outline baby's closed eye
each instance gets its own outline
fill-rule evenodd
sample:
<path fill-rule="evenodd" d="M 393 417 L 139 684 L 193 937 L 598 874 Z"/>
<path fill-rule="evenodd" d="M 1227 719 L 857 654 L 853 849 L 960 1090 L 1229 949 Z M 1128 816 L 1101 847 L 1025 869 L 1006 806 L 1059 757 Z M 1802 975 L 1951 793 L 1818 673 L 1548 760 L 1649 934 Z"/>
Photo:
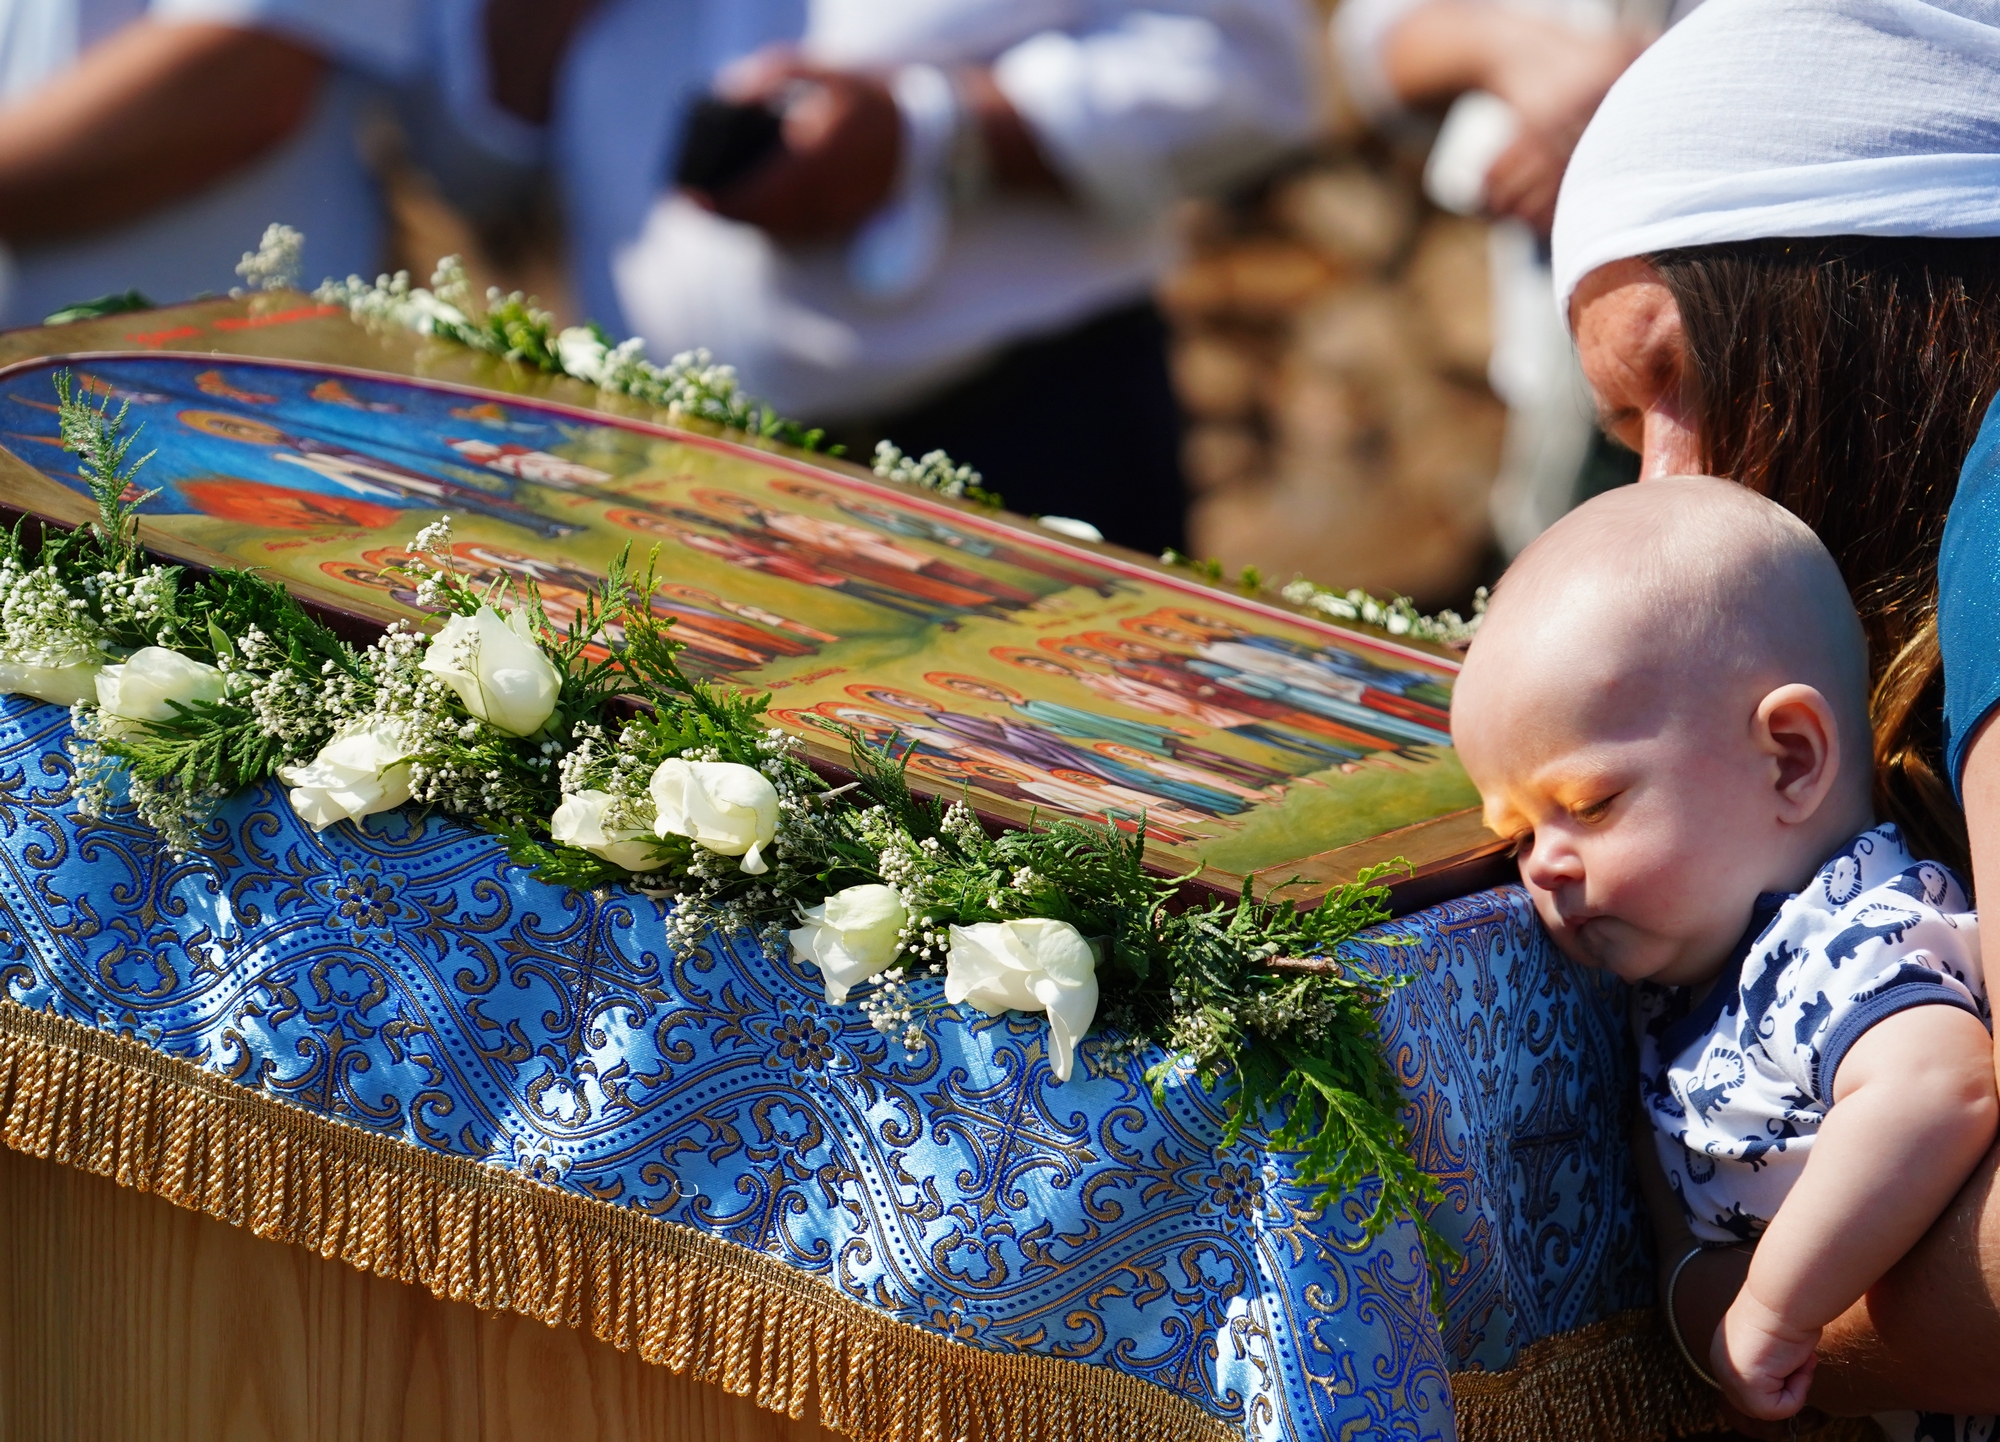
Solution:
<path fill-rule="evenodd" d="M 1569 810 L 1574 820 L 1586 825 L 1600 822 L 1606 818 L 1613 804 L 1622 793 L 1614 793 L 1603 798 L 1584 803 L 1573 804 Z"/>

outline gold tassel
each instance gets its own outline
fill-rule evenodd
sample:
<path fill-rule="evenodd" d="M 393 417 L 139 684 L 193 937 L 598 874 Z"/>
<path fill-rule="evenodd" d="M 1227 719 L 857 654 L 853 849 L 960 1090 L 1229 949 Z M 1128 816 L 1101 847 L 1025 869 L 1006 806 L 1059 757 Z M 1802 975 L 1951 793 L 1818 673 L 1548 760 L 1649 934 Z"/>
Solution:
<path fill-rule="evenodd" d="M 1530 1344 L 1506 1372 L 1454 1372 L 1451 1379 L 1460 1442 L 1547 1442 L 1551 1439 L 1619 1438 L 1626 1442 L 1655 1442 L 1722 1431 L 1715 1392 L 1687 1369 L 1653 1308 L 1627 1310 L 1599 1322 Z M 1880 1442 L 1881 1432 L 1869 1418 L 1837 1419 L 1812 1434 L 1816 1442 Z"/>
<path fill-rule="evenodd" d="M 1240 1442 L 1240 1431 L 1161 1387 L 1107 1368 L 1047 1356 L 983 1352 L 887 1317 L 778 1261 L 688 1228 L 314 1115 L 126 1039 L 0 1000 L 0 1144 L 81 1170 L 445 1298 L 591 1332 L 605 1342 L 798 1419 L 808 1415 L 860 1442 L 951 1442 L 976 1427 L 991 1442 Z M 1505 1373 L 1461 1372 L 1451 1376 L 1461 1442 L 1544 1442 L 1565 1437 L 1650 1442 L 1714 1427 L 1713 1395 L 1688 1374 L 1648 1312 L 1631 1312 L 1530 1346 Z"/>

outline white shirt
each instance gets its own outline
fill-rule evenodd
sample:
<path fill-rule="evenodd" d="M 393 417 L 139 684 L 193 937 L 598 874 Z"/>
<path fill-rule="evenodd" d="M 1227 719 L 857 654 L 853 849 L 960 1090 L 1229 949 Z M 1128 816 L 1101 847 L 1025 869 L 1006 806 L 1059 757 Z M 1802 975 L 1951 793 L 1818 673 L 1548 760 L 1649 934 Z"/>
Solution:
<path fill-rule="evenodd" d="M 1939 863 L 1913 860 L 1894 825 L 1881 825 L 1856 837 L 1823 865 L 1803 892 L 1761 905 L 1742 954 L 1698 1005 L 1689 1005 L 1690 989 L 1640 985 L 1634 995 L 1642 1094 L 1665 1171 L 1697 1238 L 1710 1244 L 1744 1240 L 1760 1235 L 1804 1170 L 1817 1129 L 1833 1105 L 1837 1072 L 1849 1049 L 1871 1026 L 1908 1007 L 1931 1004 L 1957 1005 L 1988 1022 L 1975 915 L 1956 877 Z"/>
<path fill-rule="evenodd" d="M 565 194 L 577 295 L 583 311 L 615 332 L 642 335 L 655 359 L 701 345 L 737 367 L 747 387 L 788 413 L 817 418 L 891 407 L 948 383 L 1009 341 L 1050 331 L 1145 294 L 1175 254 L 1167 209 L 1178 195 L 1229 184 L 1310 134 L 1316 117 L 1315 26 L 1302 0 L 911 0 L 610 0 L 584 24 L 563 64 L 546 152 Z M 993 196 L 954 216 L 938 262 L 914 291 L 889 300 L 862 294 L 851 281 L 847 246 L 782 249 L 756 229 L 723 220 L 670 193 L 684 110 L 726 63 L 776 42 L 797 44 L 820 63 L 885 71 L 910 63 L 991 64 L 996 80 L 1080 202 Z M 477 51 L 468 25 L 452 61 L 461 68 Z"/>
<path fill-rule="evenodd" d="M 292 225 L 306 235 L 303 261 L 307 286 L 329 275 L 374 274 L 380 265 L 384 224 L 381 202 L 357 148 L 356 125 L 373 80 L 398 77 L 417 64 L 424 38 L 418 0 L 0 0 L 0 101 L 17 101 L 71 66 L 85 49 L 143 16 L 255 26 L 295 38 L 334 61 L 310 114 L 291 138 L 216 185 L 127 224 L 79 239 L 20 248 L 13 255 L 11 284 L 0 288 L 0 324 L 36 324 L 57 308 L 134 287 L 157 303 L 172 303 L 205 292 L 222 293 L 239 283 L 233 268 L 273 220 Z"/>

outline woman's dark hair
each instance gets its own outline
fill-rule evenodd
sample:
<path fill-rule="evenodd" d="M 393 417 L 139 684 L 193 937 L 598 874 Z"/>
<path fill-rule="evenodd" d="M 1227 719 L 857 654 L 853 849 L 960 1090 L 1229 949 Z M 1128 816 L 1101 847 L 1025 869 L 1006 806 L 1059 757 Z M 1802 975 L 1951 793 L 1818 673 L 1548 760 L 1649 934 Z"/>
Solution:
<path fill-rule="evenodd" d="M 1833 553 L 1858 607 L 1870 644 L 1877 814 L 1901 824 L 1915 851 L 1969 869 L 1965 822 L 1943 768 L 1942 671 L 1935 621 L 1939 543 L 1960 470 L 2000 381 L 2000 241 L 1832 237 L 1726 243 L 1650 256 L 1678 305 L 1685 342 L 1684 402 L 1709 470 L 1770 496 L 1809 524 Z"/>

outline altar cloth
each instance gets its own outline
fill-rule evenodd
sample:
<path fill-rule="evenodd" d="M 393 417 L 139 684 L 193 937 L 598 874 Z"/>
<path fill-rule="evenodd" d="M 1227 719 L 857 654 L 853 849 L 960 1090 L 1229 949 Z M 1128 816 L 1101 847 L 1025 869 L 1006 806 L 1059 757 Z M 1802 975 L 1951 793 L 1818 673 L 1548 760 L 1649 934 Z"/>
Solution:
<path fill-rule="evenodd" d="M 975 1422 L 987 1438 L 1537 1437 L 1564 1417 L 1598 1435 L 1700 1413 L 1701 1401 L 1645 1328 L 1653 1286 L 1625 1164 L 1623 1000 L 1618 985 L 1555 954 L 1518 887 L 1463 898 L 1376 928 L 1351 954 L 1412 979 L 1384 1008 L 1381 1035 L 1406 1094 L 1417 1153 L 1445 1191 L 1432 1221 L 1463 1251 L 1437 1319 L 1413 1228 L 1361 1241 L 1362 1197 L 1318 1213 L 1256 1139 L 1218 1151 L 1224 1099 L 1178 1081 L 1157 1102 L 1141 1075 L 1155 1056 L 1109 1061 L 1092 1045 L 1071 1083 L 1053 1081 L 1040 1017 L 949 1015 L 915 1054 L 875 1032 L 855 1006 L 828 1006 L 812 966 L 721 935 L 681 961 L 663 947 L 662 902 L 631 892 L 571 892 L 535 881 L 488 834 L 442 817 L 390 812 L 314 835 L 270 786 L 227 801 L 195 855 L 175 860 L 130 816 L 79 819 L 68 798 L 67 712 L 8 696 L 0 718 L 0 1139 L 447 1295 L 566 1323 L 860 1438 L 948 1438 Z"/>

